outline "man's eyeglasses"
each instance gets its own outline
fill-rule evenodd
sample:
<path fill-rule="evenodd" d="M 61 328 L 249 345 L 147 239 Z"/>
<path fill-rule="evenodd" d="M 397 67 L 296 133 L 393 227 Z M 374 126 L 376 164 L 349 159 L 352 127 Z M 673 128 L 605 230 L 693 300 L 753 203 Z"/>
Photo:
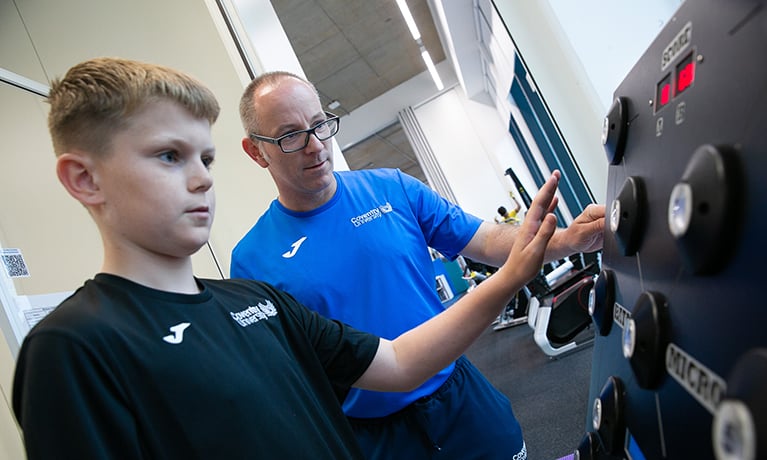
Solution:
<path fill-rule="evenodd" d="M 249 136 L 253 141 L 257 140 L 278 145 L 283 153 L 291 153 L 304 149 L 308 144 L 310 135 L 314 134 L 319 141 L 324 141 L 334 136 L 339 131 L 339 117 L 329 112 L 324 112 L 327 118 L 326 120 L 321 122 L 309 129 L 291 132 L 277 138 L 273 138 L 250 133 Z"/>

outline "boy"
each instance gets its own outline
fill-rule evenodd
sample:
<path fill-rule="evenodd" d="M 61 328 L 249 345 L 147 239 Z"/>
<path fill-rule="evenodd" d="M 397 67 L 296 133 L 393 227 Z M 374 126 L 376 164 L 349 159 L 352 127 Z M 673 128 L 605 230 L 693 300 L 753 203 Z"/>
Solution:
<path fill-rule="evenodd" d="M 545 248 L 557 224 L 551 210 L 559 175 L 556 171 L 536 196 L 509 258 L 517 263 L 503 265 L 496 274 L 441 315 L 389 342 L 324 318 L 302 307 L 289 295 L 261 282 L 242 280 L 210 280 L 194 278 L 190 256 L 208 240 L 215 204 L 210 168 L 216 154 L 209 129 L 220 111 L 213 95 L 197 81 L 172 69 L 128 60 L 97 58 L 77 65 L 51 87 L 49 124 L 57 159 L 57 175 L 68 192 L 88 209 L 102 236 L 105 258 L 100 272 L 29 332 L 21 348 L 14 381 L 13 408 L 24 434 L 28 458 L 215 458 L 334 459 L 363 458 L 339 403 L 350 387 L 400 392 L 414 388 L 456 358 L 480 335 L 514 294 L 539 271 Z"/>

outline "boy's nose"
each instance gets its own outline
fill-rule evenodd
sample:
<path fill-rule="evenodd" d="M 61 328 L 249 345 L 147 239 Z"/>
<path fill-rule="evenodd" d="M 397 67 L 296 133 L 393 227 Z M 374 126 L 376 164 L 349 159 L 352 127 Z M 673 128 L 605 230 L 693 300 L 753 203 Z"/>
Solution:
<path fill-rule="evenodd" d="M 206 190 L 210 188 L 213 184 L 213 178 L 211 173 L 209 169 L 204 164 L 200 163 L 195 166 L 193 171 L 190 175 L 189 181 L 190 183 L 190 189 L 195 190 L 201 189 Z"/>

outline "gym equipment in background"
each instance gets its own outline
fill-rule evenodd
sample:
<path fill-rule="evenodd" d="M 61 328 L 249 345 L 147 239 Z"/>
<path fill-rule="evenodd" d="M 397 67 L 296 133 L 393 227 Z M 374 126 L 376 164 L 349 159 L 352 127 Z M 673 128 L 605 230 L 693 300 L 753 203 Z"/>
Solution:
<path fill-rule="evenodd" d="M 593 333 L 581 334 L 593 324 L 588 311 L 589 296 L 596 275 L 599 271 L 599 253 L 578 253 L 565 259 L 549 273 L 539 276 L 526 286 L 531 295 L 527 316 L 528 325 L 532 328 L 534 341 L 545 354 L 551 357 L 557 357 L 593 342 Z"/>

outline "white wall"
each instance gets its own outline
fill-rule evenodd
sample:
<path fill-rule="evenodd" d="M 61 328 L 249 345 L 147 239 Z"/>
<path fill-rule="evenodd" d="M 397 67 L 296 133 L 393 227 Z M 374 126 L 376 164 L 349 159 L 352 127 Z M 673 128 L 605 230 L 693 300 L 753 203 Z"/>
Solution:
<path fill-rule="evenodd" d="M 398 86 L 342 117 L 342 123 L 336 138 L 341 149 L 345 149 L 369 137 L 373 134 L 397 122 L 399 112 L 409 106 L 416 107 L 432 99 L 438 95 L 436 87 L 427 70 Z M 453 67 L 446 59 L 435 65 L 446 89 L 443 91 L 449 91 L 457 82 Z"/>
<path fill-rule="evenodd" d="M 512 166 L 532 195 L 536 188 L 503 121 L 495 108 L 486 98 L 482 101 L 467 98 L 458 82 L 451 63 L 446 60 L 436 65 L 446 89 L 438 93 L 430 76 L 426 71 L 343 117 L 340 130 L 336 138 L 343 149 L 365 139 L 375 132 L 397 122 L 397 113 L 409 106 L 413 107 L 415 114 L 460 205 L 477 216 L 492 220 L 498 207 L 502 205 L 508 208 L 514 206 L 508 193 L 515 190 L 513 182 L 503 172 Z"/>
<path fill-rule="evenodd" d="M 552 10 L 596 91 L 605 113 L 612 104 L 614 91 L 680 5 L 683 0 L 644 0 L 640 2 L 619 2 L 608 0 L 548 0 Z M 584 20 L 584 14 L 589 18 Z"/>
<path fill-rule="evenodd" d="M 612 93 L 678 6 L 680 0 L 655 0 L 644 2 L 617 2 L 606 0 L 571 1 L 567 0 L 532 1 L 496 0 L 495 5 L 535 81 L 536 87 L 547 103 L 573 155 L 597 201 L 604 202 L 607 180 L 607 164 L 601 140 L 602 121 L 612 101 Z"/>
<path fill-rule="evenodd" d="M 467 211 L 481 217 L 492 218 L 498 205 L 496 197 L 503 196 L 504 192 L 497 177 L 493 173 L 493 169 L 491 164 L 469 114 L 465 111 L 461 99 L 460 89 L 454 89 L 419 107 L 414 110 L 417 119 L 429 143 L 456 198 L 457 203 Z"/>
<path fill-rule="evenodd" d="M 439 163 L 459 205 L 468 212 L 488 220 L 493 219 L 499 206 L 512 207 L 509 192 L 515 189 L 512 180 L 503 174 L 506 168 L 512 167 L 519 172 L 519 156 L 506 128 L 492 106 L 476 102 L 467 98 L 460 88 L 455 88 L 414 109 L 415 115 Z"/>
<path fill-rule="evenodd" d="M 603 202 L 607 183 L 607 165 L 601 141 L 602 121 L 605 113 L 598 96 L 584 69 L 547 3 L 542 1 L 526 2 L 507 0 L 497 0 L 497 7 L 535 81 L 537 89 L 548 105 L 575 159 L 598 202 Z M 493 33 L 507 33 L 504 29 Z"/>

